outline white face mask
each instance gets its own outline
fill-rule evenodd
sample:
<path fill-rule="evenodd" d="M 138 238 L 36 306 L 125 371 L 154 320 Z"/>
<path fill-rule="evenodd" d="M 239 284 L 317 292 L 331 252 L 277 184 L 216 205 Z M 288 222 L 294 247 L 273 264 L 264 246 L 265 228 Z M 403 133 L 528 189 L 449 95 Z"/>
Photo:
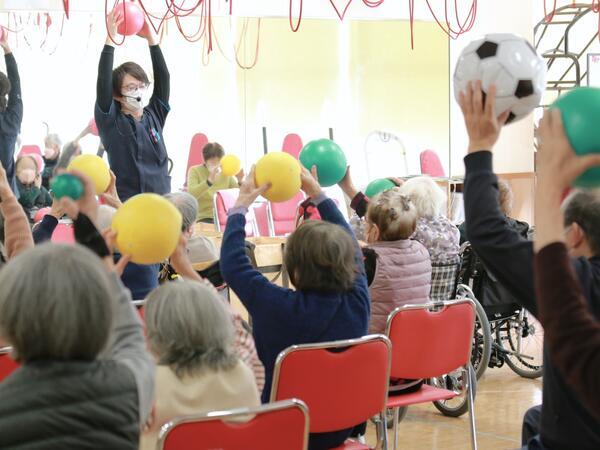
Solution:
<path fill-rule="evenodd" d="M 132 110 L 137 111 L 141 110 L 144 106 L 145 90 L 138 89 L 134 89 L 126 92 L 122 94 L 125 100 L 125 102 Z"/>

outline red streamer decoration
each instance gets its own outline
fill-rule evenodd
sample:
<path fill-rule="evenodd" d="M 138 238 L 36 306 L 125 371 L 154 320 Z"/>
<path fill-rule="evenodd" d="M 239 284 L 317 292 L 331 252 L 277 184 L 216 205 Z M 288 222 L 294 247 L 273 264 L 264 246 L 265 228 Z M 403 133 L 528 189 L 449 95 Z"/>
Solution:
<path fill-rule="evenodd" d="M 70 9 L 69 4 L 69 0 L 63 0 L 64 9 L 65 13 L 67 19 L 69 19 Z"/>

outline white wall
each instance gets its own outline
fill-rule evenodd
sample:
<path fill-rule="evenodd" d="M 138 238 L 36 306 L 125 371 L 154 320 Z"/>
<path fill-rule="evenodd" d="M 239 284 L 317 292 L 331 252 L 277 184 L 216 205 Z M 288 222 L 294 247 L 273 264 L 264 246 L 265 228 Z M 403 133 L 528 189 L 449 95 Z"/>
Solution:
<path fill-rule="evenodd" d="M 472 30 L 468 33 L 450 42 L 450 81 L 456 64 L 463 48 L 470 42 L 478 37 L 489 33 L 502 32 L 507 32 L 519 34 L 531 40 L 533 36 L 533 13 L 528 1 L 520 0 L 503 0 L 478 2 L 477 20 Z M 519 122 L 505 127 L 502 132 L 501 137 L 494 151 L 494 163 L 496 172 L 501 173 L 533 172 L 533 119 L 531 115 Z M 454 90 L 451 86 L 452 95 L 450 119 L 451 123 L 451 172 L 453 176 L 464 174 L 464 165 L 462 161 L 468 146 L 468 138 L 464 125 L 462 114 L 458 105 L 454 100 Z"/>

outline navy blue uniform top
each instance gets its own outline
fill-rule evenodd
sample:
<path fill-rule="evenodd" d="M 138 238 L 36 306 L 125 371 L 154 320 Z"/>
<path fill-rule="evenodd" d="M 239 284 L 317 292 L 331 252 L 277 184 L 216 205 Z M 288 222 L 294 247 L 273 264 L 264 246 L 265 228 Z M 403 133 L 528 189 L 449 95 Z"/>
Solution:
<path fill-rule="evenodd" d="M 103 146 L 106 150 L 110 166 L 116 177 L 116 186 L 120 198 L 124 200 L 143 192 L 162 194 L 171 192 L 171 179 L 168 173 L 168 156 L 163 137 L 163 129 L 169 110 L 170 76 L 159 45 L 150 46 L 150 50 L 154 75 L 154 89 L 149 104 L 145 107 L 140 121 L 136 121 L 132 116 L 122 113 L 119 102 L 113 99 L 112 76 L 114 53 L 114 47 L 105 45 L 100 58 L 97 87 L 97 99 L 95 107 L 95 119 Z"/>
<path fill-rule="evenodd" d="M 15 165 L 14 156 L 16 140 L 20 131 L 23 114 L 23 105 L 21 95 L 20 79 L 17 66 L 16 61 L 11 52 L 5 56 L 7 75 L 11 85 L 6 109 L 0 113 L 0 161 L 6 172 L 8 181 L 13 191 L 17 197 L 19 196 L 15 176 Z"/>
<path fill-rule="evenodd" d="M 465 218 L 467 237 L 475 250 L 486 266 L 508 290 L 520 304 L 537 317 L 538 311 L 534 281 L 534 256 L 533 243 L 522 236 L 519 231 L 512 228 L 500 208 L 498 198 L 498 182 L 492 166 L 492 152 L 481 151 L 467 155 L 464 159 L 466 169 L 464 187 Z M 544 448 L 557 449 L 600 450 L 600 422 L 585 407 L 554 364 L 546 345 L 544 345 L 543 397 L 540 434 Z M 582 286 L 591 311 L 596 318 L 600 320 L 600 254 L 590 259 L 580 258 L 572 260 L 573 267 Z"/>

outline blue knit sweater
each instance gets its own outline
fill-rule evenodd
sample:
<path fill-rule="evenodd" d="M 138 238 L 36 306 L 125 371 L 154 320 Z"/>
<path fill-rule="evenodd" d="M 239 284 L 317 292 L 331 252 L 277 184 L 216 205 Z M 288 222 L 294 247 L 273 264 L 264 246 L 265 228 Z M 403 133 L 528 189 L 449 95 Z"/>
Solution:
<path fill-rule="evenodd" d="M 252 318 L 254 337 L 258 354 L 265 367 L 265 386 L 262 396 L 263 403 L 269 402 L 275 360 L 280 352 L 292 345 L 355 338 L 363 336 L 367 333 L 370 311 L 370 302 L 366 277 L 361 252 L 356 244 L 356 261 L 358 274 L 350 292 L 332 294 L 310 291 L 298 291 L 274 285 L 251 265 L 244 248 L 246 216 L 238 210 L 229 216 L 222 243 L 220 263 L 223 277 L 243 303 Z M 324 197 L 315 199 L 322 219 L 341 226 L 354 236 L 350 228 L 332 200 Z"/>

